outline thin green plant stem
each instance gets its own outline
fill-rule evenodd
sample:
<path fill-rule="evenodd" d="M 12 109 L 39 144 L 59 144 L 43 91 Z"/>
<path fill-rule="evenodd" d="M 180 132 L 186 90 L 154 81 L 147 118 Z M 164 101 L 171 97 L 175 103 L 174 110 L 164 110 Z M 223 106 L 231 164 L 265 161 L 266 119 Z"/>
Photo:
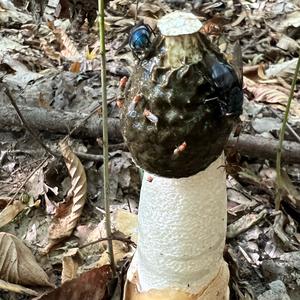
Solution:
<path fill-rule="evenodd" d="M 116 274 L 116 270 L 114 258 L 112 239 L 111 227 L 110 212 L 109 189 L 109 181 L 108 158 L 108 132 L 107 93 L 106 86 L 107 88 L 106 75 L 106 64 L 105 41 L 104 13 L 104 0 L 98 0 L 98 7 L 99 13 L 98 17 L 99 33 L 100 46 L 101 68 L 101 80 L 102 102 L 102 108 L 103 130 L 103 188 L 103 197 L 105 209 L 105 222 L 106 232 L 107 236 L 108 250 L 113 276 L 117 275 Z"/>
<path fill-rule="evenodd" d="M 281 159 L 284 137 L 287 125 L 290 108 L 293 97 L 297 79 L 300 67 L 300 50 L 299 52 L 299 56 L 294 75 L 288 100 L 282 124 L 280 131 L 279 142 L 277 150 L 276 163 L 276 170 L 277 178 L 276 180 L 277 186 L 275 202 L 275 206 L 276 210 L 279 210 L 282 198 L 282 190 L 283 182 L 282 184 L 281 165 Z"/>

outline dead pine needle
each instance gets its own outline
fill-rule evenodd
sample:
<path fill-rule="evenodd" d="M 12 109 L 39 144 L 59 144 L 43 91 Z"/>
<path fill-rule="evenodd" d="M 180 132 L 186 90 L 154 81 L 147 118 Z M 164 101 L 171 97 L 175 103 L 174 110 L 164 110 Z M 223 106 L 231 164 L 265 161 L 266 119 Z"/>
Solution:
<path fill-rule="evenodd" d="M 105 41 L 104 14 L 104 0 L 98 0 L 98 15 L 99 33 L 100 45 L 101 67 L 101 82 L 102 100 L 103 138 L 102 136 L 103 146 L 103 197 L 105 209 L 105 222 L 106 232 L 107 236 L 108 250 L 113 277 L 117 276 L 116 275 L 116 270 L 114 258 L 112 239 L 110 214 L 109 191 L 109 182 L 108 159 L 109 161 L 108 152 L 108 118 L 107 109 L 106 70 L 106 64 Z"/>
<path fill-rule="evenodd" d="M 282 171 L 281 163 L 281 159 L 283 144 L 285 132 L 287 125 L 289 113 L 290 108 L 293 97 L 297 79 L 300 67 L 300 53 L 299 51 L 299 56 L 292 83 L 288 100 L 284 115 L 284 116 L 280 131 L 278 149 L 277 147 L 276 166 L 276 172 L 277 176 L 276 183 L 276 190 L 275 207 L 278 211 L 279 210 L 282 198 L 282 185 L 283 187 L 281 169 Z"/>

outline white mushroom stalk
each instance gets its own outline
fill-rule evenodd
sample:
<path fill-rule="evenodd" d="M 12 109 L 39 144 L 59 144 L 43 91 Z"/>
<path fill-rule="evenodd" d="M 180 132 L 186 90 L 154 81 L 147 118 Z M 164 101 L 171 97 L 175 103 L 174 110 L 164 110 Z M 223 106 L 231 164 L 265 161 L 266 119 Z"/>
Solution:
<path fill-rule="evenodd" d="M 121 113 L 122 133 L 136 163 L 145 170 L 140 197 L 138 221 L 138 242 L 137 249 L 127 275 L 124 300 L 229 300 L 229 291 L 228 287 L 229 275 L 228 267 L 223 258 L 226 232 L 226 183 L 223 150 L 235 120 L 240 114 L 243 97 L 241 84 L 232 68 L 203 34 L 199 33 L 202 24 L 193 14 L 182 12 L 174 12 L 159 19 L 158 26 L 161 35 L 153 41 L 153 49 L 145 49 L 145 54 L 135 68 L 128 85 L 124 103 Z M 149 33 L 145 24 L 139 33 L 138 28 L 131 32 L 138 35 L 131 36 L 132 48 L 137 42 L 140 55 L 143 39 L 149 44 Z"/>
<path fill-rule="evenodd" d="M 139 212 L 139 237 L 137 251 L 128 273 L 127 294 L 125 300 L 163 299 L 168 300 L 203 299 L 208 300 L 229 299 L 228 286 L 229 272 L 226 264 L 223 259 L 223 252 L 225 243 L 226 227 L 226 195 L 225 172 L 223 166 L 223 156 L 221 156 L 206 169 L 190 177 L 177 179 L 154 176 L 152 182 L 147 181 L 148 174 L 144 175 L 140 199 Z"/>

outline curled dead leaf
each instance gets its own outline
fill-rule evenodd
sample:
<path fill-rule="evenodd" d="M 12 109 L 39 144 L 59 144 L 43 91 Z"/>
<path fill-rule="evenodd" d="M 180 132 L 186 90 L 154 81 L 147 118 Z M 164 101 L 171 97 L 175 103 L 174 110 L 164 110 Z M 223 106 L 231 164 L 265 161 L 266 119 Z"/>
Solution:
<path fill-rule="evenodd" d="M 73 153 L 71 149 L 66 142 L 60 142 L 60 149 L 64 158 L 69 174 L 71 178 L 71 187 L 68 193 L 67 200 L 63 203 L 59 205 L 52 223 L 49 228 L 49 243 L 45 250 L 46 252 L 50 250 L 51 247 L 59 242 L 63 239 L 70 236 L 75 228 L 80 217 L 86 200 L 87 190 L 87 184 L 85 171 L 83 166 L 77 156 Z"/>
<path fill-rule="evenodd" d="M 61 51 L 61 55 L 65 57 L 74 61 L 77 61 L 81 56 L 74 43 L 63 29 L 59 28 L 55 28 L 54 30 L 53 28 L 53 32 L 57 38 L 62 50 Z"/>
<path fill-rule="evenodd" d="M 22 241 L 15 236 L 9 233 L 1 232 L 0 235 L 0 279 L 13 283 L 27 285 L 53 286 L 50 282 L 47 275 L 41 267 L 39 266 L 29 248 L 26 247 Z"/>
<path fill-rule="evenodd" d="M 257 70 L 257 75 L 258 75 L 260 79 L 264 80 L 268 79 L 267 78 L 265 74 L 265 65 L 261 63 L 260 65 L 259 63 L 259 66 Z"/>

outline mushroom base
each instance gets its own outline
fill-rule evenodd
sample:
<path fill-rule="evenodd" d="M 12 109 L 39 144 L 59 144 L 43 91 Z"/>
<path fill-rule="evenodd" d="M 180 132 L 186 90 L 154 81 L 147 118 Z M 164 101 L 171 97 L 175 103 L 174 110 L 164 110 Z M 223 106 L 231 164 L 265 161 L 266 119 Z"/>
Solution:
<path fill-rule="evenodd" d="M 139 284 L 140 283 L 136 282 L 137 278 L 137 273 L 134 274 L 132 280 L 127 279 L 124 290 L 124 296 L 123 300 L 229 300 L 229 290 L 228 286 L 229 276 L 229 272 L 227 264 L 224 261 L 216 277 L 212 280 L 208 286 L 201 288 L 197 294 L 190 294 L 186 292 L 174 289 L 152 290 L 145 292 L 139 292 L 138 289 Z"/>
<path fill-rule="evenodd" d="M 222 155 L 204 170 L 192 176 L 178 179 L 174 178 L 167 178 L 151 175 L 145 172 L 141 190 L 138 220 L 138 243 L 136 252 L 127 275 L 129 281 L 127 287 L 127 300 L 144 299 L 182 299 L 197 299 L 216 300 L 227 299 L 228 275 L 228 270 L 223 258 L 223 253 L 225 242 L 227 217 L 226 176 L 224 168 L 224 156 Z"/>

